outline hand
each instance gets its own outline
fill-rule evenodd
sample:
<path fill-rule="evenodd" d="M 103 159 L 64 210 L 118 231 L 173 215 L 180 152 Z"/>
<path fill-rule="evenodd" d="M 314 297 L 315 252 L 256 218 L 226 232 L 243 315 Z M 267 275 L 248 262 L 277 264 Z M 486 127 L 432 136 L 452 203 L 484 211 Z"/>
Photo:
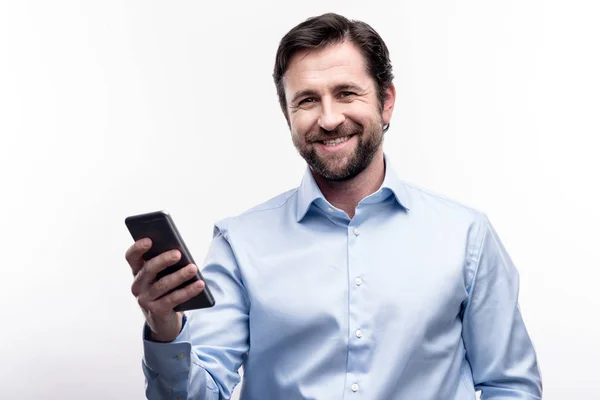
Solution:
<path fill-rule="evenodd" d="M 143 254 L 149 250 L 152 244 L 150 239 L 146 238 L 137 241 L 127 250 L 125 256 L 131 268 L 135 278 L 131 288 L 132 293 L 137 299 L 152 333 L 151 336 L 153 340 L 168 342 L 176 339 L 181 330 L 183 313 L 174 311 L 175 307 L 197 295 L 203 291 L 205 286 L 203 281 L 196 282 L 162 297 L 167 292 L 192 278 L 197 272 L 197 266 L 191 264 L 171 274 L 165 276 L 155 282 L 157 273 L 174 264 L 180 259 L 181 255 L 177 250 L 165 252 L 146 262 L 143 258 Z"/>

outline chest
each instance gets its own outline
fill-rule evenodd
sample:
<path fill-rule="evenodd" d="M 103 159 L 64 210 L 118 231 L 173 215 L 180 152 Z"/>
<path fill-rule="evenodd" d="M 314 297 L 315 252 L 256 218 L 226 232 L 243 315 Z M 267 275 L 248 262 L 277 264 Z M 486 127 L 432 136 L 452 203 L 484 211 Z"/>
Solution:
<path fill-rule="evenodd" d="M 281 241 L 278 247 L 249 258 L 250 267 L 245 270 L 246 283 L 251 302 L 251 332 L 258 337 L 268 335 L 274 340 L 311 334 L 317 331 L 322 333 L 323 340 L 341 338 L 352 328 L 353 319 L 383 332 L 409 326 L 427 333 L 434 326 L 449 326 L 460 311 L 461 305 L 466 298 L 464 271 L 465 248 L 460 241 L 448 239 L 443 233 L 424 230 L 408 232 L 391 225 L 365 226 L 341 228 L 317 236 L 311 235 L 296 235 L 288 241 Z M 262 332 L 265 320 L 269 327 L 278 326 L 277 331 Z"/>

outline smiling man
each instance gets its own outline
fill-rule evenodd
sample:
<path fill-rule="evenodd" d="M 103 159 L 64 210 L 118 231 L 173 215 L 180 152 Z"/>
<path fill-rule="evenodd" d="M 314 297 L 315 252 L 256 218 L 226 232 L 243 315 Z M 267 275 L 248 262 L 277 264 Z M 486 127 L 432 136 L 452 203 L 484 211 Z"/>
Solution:
<path fill-rule="evenodd" d="M 187 280 L 197 267 L 192 266 L 154 282 L 156 273 L 177 261 L 179 254 L 165 253 L 145 263 L 141 257 L 152 244 L 147 240 L 136 241 L 126 255 L 136 277 L 132 288 L 146 316 L 143 370 L 147 380 L 147 396 L 151 399 L 229 399 L 240 380 L 239 367 L 245 367 L 241 399 L 272 400 L 329 399 L 474 400 L 476 390 L 482 390 L 482 399 L 541 399 L 542 389 L 536 356 L 518 307 L 518 273 L 485 214 L 402 182 L 383 151 L 383 138 L 390 125 L 395 101 L 392 68 L 385 43 L 368 24 L 328 13 L 299 24 L 282 39 L 276 57 L 274 78 L 282 110 L 290 129 L 293 143 L 308 165 L 301 185 L 236 216 L 217 222 L 213 240 L 202 271 L 217 303 L 212 308 L 182 313 L 173 312 L 173 307 L 204 290 L 202 285 L 178 290 L 166 296 L 162 295 Z"/>
<path fill-rule="evenodd" d="M 365 171 L 381 148 L 383 137 L 382 126 L 390 120 L 394 101 L 394 88 L 389 84 L 383 91 L 383 101 L 387 100 L 383 114 L 377 95 L 377 84 L 366 71 L 362 55 L 359 48 L 351 42 L 346 41 L 338 43 L 334 43 L 323 49 L 295 53 L 291 58 L 289 54 L 281 55 L 289 58 L 288 67 L 282 80 L 285 93 L 293 94 L 284 112 L 288 115 L 293 141 L 299 152 L 314 172 L 321 184 L 329 181 L 346 182 L 352 180 Z"/>

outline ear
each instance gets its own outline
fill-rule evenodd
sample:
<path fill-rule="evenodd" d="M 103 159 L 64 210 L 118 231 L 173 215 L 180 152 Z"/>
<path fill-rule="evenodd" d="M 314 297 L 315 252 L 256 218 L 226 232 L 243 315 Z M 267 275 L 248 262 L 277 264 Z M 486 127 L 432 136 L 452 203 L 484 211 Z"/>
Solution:
<path fill-rule="evenodd" d="M 384 92 L 384 100 L 382 112 L 382 117 L 384 124 L 389 124 L 391 120 L 394 108 L 395 102 L 396 93 L 394 84 L 392 82 Z"/>

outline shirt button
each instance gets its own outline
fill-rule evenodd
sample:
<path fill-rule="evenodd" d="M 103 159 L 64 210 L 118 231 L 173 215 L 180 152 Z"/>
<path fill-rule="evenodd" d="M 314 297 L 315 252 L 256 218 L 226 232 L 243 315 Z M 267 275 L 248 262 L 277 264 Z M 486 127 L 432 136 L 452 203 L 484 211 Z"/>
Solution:
<path fill-rule="evenodd" d="M 362 283 L 363 282 L 361 278 L 359 277 L 358 276 L 355 280 L 355 284 L 358 286 L 360 286 Z"/>
<path fill-rule="evenodd" d="M 363 334 L 362 330 L 358 329 L 355 333 L 355 334 L 357 338 L 361 338 L 363 335 Z"/>
<path fill-rule="evenodd" d="M 333 208 L 329 207 L 328 208 L 328 212 L 333 212 Z"/>
<path fill-rule="evenodd" d="M 186 356 L 182 353 L 178 353 L 176 357 L 181 360 L 182 359 Z"/>
<path fill-rule="evenodd" d="M 353 392 L 357 392 L 359 389 L 359 385 L 355 383 L 353 384 L 352 384 L 351 388 Z"/>
<path fill-rule="evenodd" d="M 357 236 L 360 234 L 360 230 L 358 228 L 354 228 L 353 231 L 354 235 Z"/>

